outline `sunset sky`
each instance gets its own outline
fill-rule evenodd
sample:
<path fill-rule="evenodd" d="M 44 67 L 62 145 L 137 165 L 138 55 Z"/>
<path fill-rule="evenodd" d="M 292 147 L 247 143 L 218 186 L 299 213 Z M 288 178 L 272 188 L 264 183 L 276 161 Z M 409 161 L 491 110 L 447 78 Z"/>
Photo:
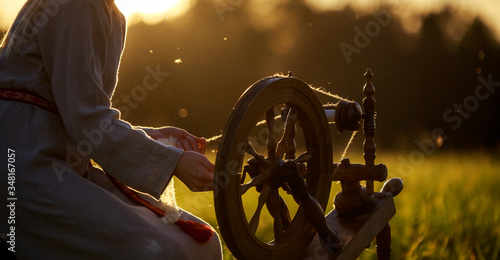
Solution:
<path fill-rule="evenodd" d="M 465 19 L 464 23 L 470 21 L 476 16 L 481 17 L 485 23 L 494 31 L 498 39 L 500 39 L 500 16 L 496 14 L 500 7 L 500 1 L 494 0 L 478 0 L 474 1 L 458 0 L 422 0 L 418 1 L 400 0 L 304 0 L 315 10 L 319 11 L 334 10 L 338 10 L 350 5 L 353 9 L 361 14 L 365 14 L 370 12 L 376 8 L 380 4 L 389 6 L 391 13 L 404 18 L 403 25 L 408 31 L 417 32 L 420 28 L 420 15 L 441 11 L 446 6 L 451 6 L 456 9 L 457 14 L 461 14 L 460 19 Z M 217 4 L 220 7 L 225 5 L 232 9 L 237 9 L 243 5 L 243 1 L 209 0 L 143 0 L 139 1 L 133 0 L 116 0 L 117 4 L 125 15 L 129 16 L 129 23 L 132 24 L 136 21 L 143 21 L 147 23 L 154 23 L 168 19 L 172 19 L 187 12 L 192 5 L 197 1 L 213 1 L 214 5 L 214 12 L 216 12 Z M 21 7 L 25 0 L 0 0 L 0 25 L 4 30 L 9 27 L 17 12 Z M 266 13 L 271 12 L 273 6 L 271 2 L 263 0 L 251 0 L 254 11 Z"/>

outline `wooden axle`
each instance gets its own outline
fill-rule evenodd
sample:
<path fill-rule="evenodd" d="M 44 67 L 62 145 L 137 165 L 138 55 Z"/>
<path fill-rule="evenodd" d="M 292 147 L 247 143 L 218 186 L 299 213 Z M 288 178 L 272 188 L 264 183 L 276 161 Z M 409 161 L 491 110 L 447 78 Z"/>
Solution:
<path fill-rule="evenodd" d="M 335 181 L 357 181 L 368 180 L 377 181 L 381 182 L 386 180 L 388 175 L 388 171 L 387 167 L 383 164 L 368 166 L 360 164 L 350 164 L 349 159 L 345 158 L 341 164 L 334 164 L 334 174 L 332 180 Z"/>

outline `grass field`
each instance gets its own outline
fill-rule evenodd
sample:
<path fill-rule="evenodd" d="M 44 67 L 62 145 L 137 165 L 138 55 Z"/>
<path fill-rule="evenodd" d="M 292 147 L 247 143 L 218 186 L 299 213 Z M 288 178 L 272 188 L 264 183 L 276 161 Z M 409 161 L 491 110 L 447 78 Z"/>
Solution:
<path fill-rule="evenodd" d="M 397 213 L 391 221 L 392 231 L 392 259 L 500 259 L 500 160 L 498 156 L 480 152 L 468 154 L 455 153 L 443 154 L 437 153 L 414 162 L 409 168 L 401 163 L 401 158 L 410 158 L 410 152 L 391 154 L 378 154 L 376 162 L 387 164 L 389 171 L 389 178 L 396 177 L 403 178 L 405 186 L 401 194 L 395 198 Z M 178 205 L 202 218 L 217 228 L 212 193 L 191 193 L 181 182 L 176 182 Z M 374 243 L 360 255 L 360 259 L 376 259 Z M 339 184 L 333 183 L 327 212 L 332 209 L 333 198 L 340 188 Z M 253 197 L 245 196 L 249 204 L 256 203 L 257 195 Z M 224 247 L 225 259 L 232 259 L 230 252 Z M 263 226 L 270 225 L 269 221 L 260 224 L 259 229 L 266 230 Z M 350 157 L 352 162 L 362 162 L 361 157 L 355 158 Z M 404 172 L 403 169 L 413 169 L 413 172 Z M 376 184 L 376 190 L 380 190 L 381 184 Z"/>

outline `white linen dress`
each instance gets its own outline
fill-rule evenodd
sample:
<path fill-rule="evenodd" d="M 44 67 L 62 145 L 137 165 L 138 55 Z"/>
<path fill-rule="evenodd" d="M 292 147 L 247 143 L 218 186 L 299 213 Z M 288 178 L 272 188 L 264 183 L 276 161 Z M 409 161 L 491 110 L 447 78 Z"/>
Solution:
<path fill-rule="evenodd" d="M 0 232 L 5 237 L 15 227 L 15 252 L 18 259 L 221 259 L 221 245 L 216 233 L 208 243 L 198 243 L 174 224 L 167 224 L 152 212 L 125 197 L 114 187 L 101 170 L 89 166 L 90 157 L 124 184 L 158 199 L 169 182 L 182 151 L 159 143 L 148 137 L 144 132 L 119 119 L 119 112 L 111 107 L 110 101 L 117 81 L 117 74 L 125 39 L 126 28 L 125 19 L 112 0 L 45 0 L 48 4 L 34 18 L 35 30 L 28 30 L 22 34 L 9 54 L 2 53 L 0 57 L 0 88 L 12 88 L 31 91 L 56 104 L 59 110 L 59 115 L 39 107 L 19 102 L 0 100 L 0 161 L 3 169 L 0 173 L 0 198 L 2 202 L 0 209 Z M 7 194 L 9 185 L 6 168 L 8 148 L 15 152 L 15 195 Z M 15 197 L 15 225 L 8 224 L 7 220 L 11 210 L 5 206 L 8 197 Z M 204 222 L 184 211 L 181 219 Z M 20 18 L 12 26 L 18 26 Z M 43 12 L 48 19 L 43 21 Z"/>

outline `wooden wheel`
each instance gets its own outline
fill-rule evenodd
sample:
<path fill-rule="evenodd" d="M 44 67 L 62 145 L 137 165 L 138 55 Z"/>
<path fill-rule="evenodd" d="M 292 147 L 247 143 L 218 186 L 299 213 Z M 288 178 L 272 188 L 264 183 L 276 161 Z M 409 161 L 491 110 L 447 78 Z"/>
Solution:
<path fill-rule="evenodd" d="M 313 90 L 306 83 L 291 77 L 269 77 L 258 81 L 245 91 L 236 104 L 225 127 L 216 160 L 215 171 L 215 188 L 214 192 L 216 216 L 222 237 L 233 255 L 239 259 L 298 259 L 302 256 L 315 234 L 315 229 L 306 219 L 300 207 L 294 216 L 290 214 L 289 209 L 282 196 L 289 188 L 279 173 L 285 160 L 295 160 L 299 170 L 305 178 L 309 192 L 319 203 L 324 210 L 328 202 L 332 177 L 332 143 L 328 124 L 325 113 L 319 100 Z M 275 236 L 268 240 L 260 238 L 256 235 L 262 213 L 266 208 L 273 220 L 274 228 L 271 232 Z M 256 198 L 257 204 L 255 211 L 249 212 L 242 199 L 243 194 L 255 189 L 258 193 Z M 295 142 L 300 137 L 297 142 L 304 146 L 304 154 L 296 158 L 295 153 Z M 254 149 L 259 139 L 264 138 L 264 153 Z M 276 126 L 282 114 L 286 121 L 281 129 Z M 274 135 L 281 135 L 281 140 L 277 143 Z M 261 120 L 265 122 L 258 131 L 258 124 Z M 243 160 L 250 157 L 248 161 Z"/>

